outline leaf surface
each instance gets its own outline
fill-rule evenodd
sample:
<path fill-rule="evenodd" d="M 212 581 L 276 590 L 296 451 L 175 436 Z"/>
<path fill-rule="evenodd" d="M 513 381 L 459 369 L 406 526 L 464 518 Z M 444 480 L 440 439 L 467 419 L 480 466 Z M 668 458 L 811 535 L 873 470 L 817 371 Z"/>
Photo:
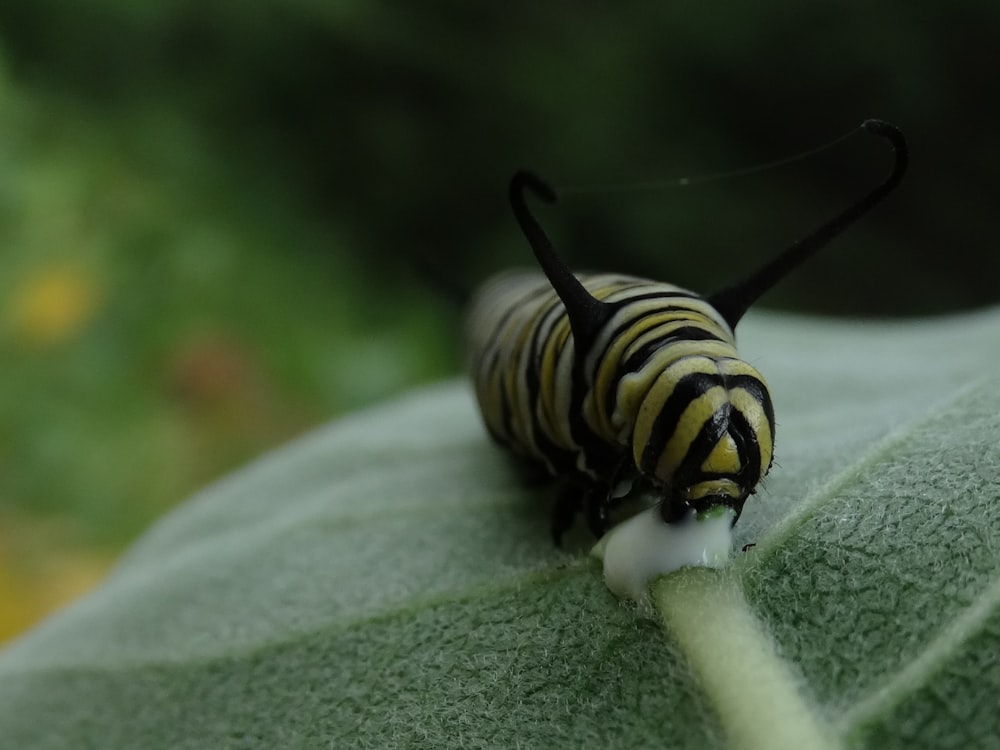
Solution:
<path fill-rule="evenodd" d="M 667 622 L 612 597 L 585 545 L 557 551 L 547 537 L 551 487 L 526 488 L 483 432 L 465 383 L 446 384 L 335 422 L 210 487 L 156 524 L 130 551 L 101 588 L 0 652 L 0 723 L 5 743 L 17 748 L 456 747 L 761 747 L 771 728 L 806 718 L 832 747 L 975 747 L 1000 733 L 995 697 L 1000 690 L 1000 317 L 990 312 L 907 323 L 833 322 L 757 314 L 743 324 L 741 350 L 768 378 L 778 413 L 777 464 L 737 526 L 737 548 L 756 543 L 718 575 L 735 599 L 703 597 L 678 574 L 665 579 Z M 751 710 L 740 711 L 726 695 L 728 670 L 739 680 Z M 753 631 L 747 646 L 723 647 L 739 633 Z"/>

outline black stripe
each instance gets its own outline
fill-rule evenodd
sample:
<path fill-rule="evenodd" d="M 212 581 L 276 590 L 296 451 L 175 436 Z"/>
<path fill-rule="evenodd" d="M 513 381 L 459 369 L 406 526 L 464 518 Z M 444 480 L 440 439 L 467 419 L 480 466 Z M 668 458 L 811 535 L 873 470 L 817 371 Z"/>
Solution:
<path fill-rule="evenodd" d="M 739 474 L 739 482 L 741 487 L 751 487 L 756 485 L 761 476 L 761 460 L 759 441 L 757 435 L 742 412 L 735 408 L 731 411 L 729 432 L 737 446 L 741 467 Z"/>
<path fill-rule="evenodd" d="M 606 294 L 602 301 L 608 297 L 635 289 L 641 289 L 650 286 L 651 282 L 647 280 L 616 276 L 612 276 L 599 283 L 600 274 L 594 274 L 590 275 L 585 275 L 580 277 L 588 291 L 592 293 L 600 287 L 612 287 L 611 291 Z"/>
<path fill-rule="evenodd" d="M 512 408 L 510 403 L 501 377 L 498 387 L 502 419 L 503 430 L 509 442 L 518 440 L 512 429 Z"/>
<path fill-rule="evenodd" d="M 705 329 L 697 326 L 683 326 L 666 335 L 654 338 L 642 346 L 626 360 L 619 363 L 611 380 L 607 391 L 604 395 L 606 413 L 610 414 L 614 411 L 618 388 L 622 379 L 627 375 L 638 371 L 645 362 L 656 352 L 665 347 L 682 341 L 705 340 L 723 341 L 720 337 Z"/>
<path fill-rule="evenodd" d="M 615 343 L 622 334 L 630 329 L 640 320 L 646 316 L 660 314 L 666 312 L 682 312 L 692 314 L 699 314 L 697 310 L 685 305 L 663 305 L 651 311 L 638 313 L 625 322 L 617 326 L 607 338 L 607 343 L 602 351 L 597 354 L 595 361 L 599 362 L 603 360 L 607 354 L 608 349 Z M 700 296 L 687 292 L 675 292 L 655 291 L 611 303 L 605 302 L 608 312 L 607 319 L 608 323 L 616 316 L 631 305 L 638 302 L 660 299 L 691 299 L 702 300 Z M 590 358 L 594 351 L 578 352 L 580 359 Z M 634 284 L 635 288 L 654 286 L 654 282 L 644 282 Z M 612 294 L 631 288 L 633 286 L 624 286 L 616 290 Z"/>
<path fill-rule="evenodd" d="M 618 371 L 623 375 L 627 373 L 637 371 L 646 360 L 655 352 L 671 344 L 686 341 L 703 341 L 707 340 L 722 341 L 721 337 L 706 328 L 692 325 L 687 325 L 676 329 L 664 336 L 656 337 L 645 344 L 628 358 Z"/>
<path fill-rule="evenodd" d="M 493 328 L 493 339 L 497 338 L 501 330 L 509 321 L 512 316 L 524 306 L 536 298 L 542 296 L 547 293 L 555 293 L 551 286 L 546 284 L 540 286 L 536 289 L 520 291 L 520 294 L 507 309 L 502 312 Z M 526 280 L 521 282 L 518 286 L 526 286 L 533 285 L 538 282 Z"/>
<path fill-rule="evenodd" d="M 486 356 L 487 361 L 481 365 L 481 372 L 488 375 L 499 367 L 500 350 L 497 346 L 491 349 L 487 349 Z"/>
<path fill-rule="evenodd" d="M 539 454 L 550 463 L 558 474 L 579 474 L 576 460 L 579 453 L 585 455 L 585 464 L 600 473 L 606 462 L 602 454 L 610 451 L 609 447 L 597 437 L 582 418 L 582 398 L 580 394 L 581 382 L 576 374 L 577 366 L 574 362 L 571 389 L 569 415 L 556 414 L 556 420 L 565 415 L 570 425 L 570 437 L 576 445 L 575 449 L 568 450 L 554 443 L 547 435 L 538 416 L 543 393 L 541 370 L 544 350 L 567 315 L 563 304 L 556 298 L 536 319 L 526 346 L 525 378 L 529 407 L 531 411 L 526 420 L 533 441 Z M 550 387 L 558 392 L 567 387 L 555 373 Z M 569 337 L 563 344 L 563 348 L 556 352 L 557 358 L 571 340 L 576 344 L 571 329 Z M 555 393 L 549 394 L 546 389 L 545 395 L 552 396 L 554 401 Z"/>
<path fill-rule="evenodd" d="M 704 298 L 700 295 L 689 292 L 679 291 L 674 292 L 662 291 L 655 291 L 630 297 L 624 300 L 608 303 L 616 312 L 618 308 L 637 302 L 657 299 L 693 299 L 705 302 Z M 640 288 L 644 285 L 637 285 L 633 288 Z M 655 282 L 650 282 L 648 285 L 653 286 Z M 690 309 L 683 306 L 681 309 Z M 612 294 L 619 291 L 615 290 Z"/>
<path fill-rule="evenodd" d="M 573 341 L 576 348 L 572 364 L 568 412 L 565 416 L 569 425 L 571 438 L 578 448 L 583 460 L 584 467 L 598 475 L 608 476 L 611 471 L 621 459 L 622 450 L 619 446 L 609 443 L 599 436 L 591 424 L 587 421 L 583 406 L 586 397 L 590 390 L 589 379 L 584 376 L 583 367 L 584 358 L 574 337 Z"/>
<path fill-rule="evenodd" d="M 636 324 L 638 320 L 641 320 L 641 316 L 637 318 L 632 318 L 620 324 L 612 330 L 603 349 L 598 353 L 594 350 L 586 352 L 581 360 L 593 359 L 596 364 L 592 374 L 596 376 L 597 369 L 599 369 L 600 365 L 607 357 L 609 351 L 620 337 L 628 333 Z"/>
<path fill-rule="evenodd" d="M 571 372 L 570 393 L 568 412 L 565 416 L 569 425 L 571 439 L 577 446 L 585 467 L 596 474 L 606 476 L 621 459 L 621 450 L 618 446 L 612 445 L 598 435 L 591 424 L 586 420 L 583 405 L 590 388 L 583 372 L 583 362 L 590 353 L 583 349 L 571 331 L 570 335 L 575 349 Z M 572 469 L 574 473 L 580 473 L 574 462 Z M 566 387 L 563 382 L 556 387 Z M 624 283 L 611 281 L 612 284 Z M 583 276 L 585 282 L 590 280 Z M 636 285 L 643 286 L 644 282 Z"/>
<path fill-rule="evenodd" d="M 775 421 L 773 405 L 768 391 L 764 383 L 759 379 L 750 375 L 737 375 L 724 377 L 724 385 L 729 390 L 740 388 L 747 391 L 762 407 L 769 424 L 772 444 L 775 436 Z"/>
<path fill-rule="evenodd" d="M 527 342 L 526 351 L 521 354 L 526 358 L 524 364 L 528 403 L 533 407 L 538 403 L 540 389 L 540 363 L 541 358 L 538 351 L 538 343 L 542 326 L 549 311 L 545 311 L 535 321 Z M 533 432 L 537 433 L 534 415 L 532 415 L 531 423 Z"/>
<path fill-rule="evenodd" d="M 701 481 L 719 478 L 727 478 L 736 481 L 741 488 L 748 489 L 756 485 L 761 478 L 761 458 L 758 438 L 744 414 L 728 403 L 713 414 L 712 418 L 705 423 L 681 463 L 675 475 L 675 479 L 679 487 L 688 487 Z M 732 438 L 736 447 L 740 468 L 736 475 L 713 472 L 704 472 L 701 468 L 712 451 L 727 432 Z"/>
<path fill-rule="evenodd" d="M 643 448 L 640 469 L 643 473 L 652 474 L 667 443 L 675 431 L 681 415 L 691 402 L 712 388 L 722 384 L 721 377 L 715 373 L 699 373 L 690 374 L 680 379 L 676 384 L 672 393 L 667 399 L 655 420 L 647 443 Z"/>
<path fill-rule="evenodd" d="M 526 420 L 534 442 L 542 456 L 551 463 L 557 474 L 576 472 L 575 462 L 576 452 L 566 450 L 552 442 L 545 432 L 538 416 L 542 394 L 541 373 L 543 351 L 561 321 L 566 318 L 565 307 L 557 299 L 554 304 L 548 306 L 536 320 L 527 345 L 526 379 L 528 402 L 531 411 Z M 551 387 L 557 392 L 562 387 L 558 381 L 558 377 L 554 376 Z M 553 324 L 547 325 L 551 316 Z M 542 333 L 547 327 L 547 334 Z"/>
<path fill-rule="evenodd" d="M 532 434 L 537 437 L 541 431 L 534 413 L 539 402 L 541 387 L 540 377 L 541 369 L 542 351 L 547 341 L 560 321 L 566 317 L 565 306 L 555 297 L 549 304 L 541 306 L 536 313 L 536 317 L 527 340 L 526 350 L 521 353 L 526 358 L 523 364 L 525 374 L 528 402 L 534 411 L 526 421 L 530 422 Z M 552 326 L 548 329 L 549 333 L 543 337 L 542 332 L 550 316 L 554 318 Z"/>
<path fill-rule="evenodd" d="M 539 452 L 551 465 L 556 475 L 577 474 L 578 470 L 576 464 L 577 451 L 564 449 L 549 440 L 542 431 L 536 429 L 534 437 Z"/>
<path fill-rule="evenodd" d="M 593 426 L 587 421 L 584 409 L 584 401 L 590 389 L 584 377 L 580 360 L 576 360 L 573 366 L 572 388 L 568 416 L 571 436 L 583 455 L 585 467 L 599 475 L 607 476 L 621 459 L 621 448 L 611 444 L 597 434 Z"/>
<path fill-rule="evenodd" d="M 692 484 L 705 481 L 722 480 L 728 480 L 735 481 L 740 478 L 729 472 L 709 472 L 701 471 L 697 476 Z"/>
<path fill-rule="evenodd" d="M 712 451 L 729 429 L 733 410 L 730 403 L 726 402 L 707 420 L 703 424 L 698 434 L 691 444 L 674 475 L 674 479 L 678 487 L 688 487 L 694 484 L 699 480 L 702 473 L 701 466 Z"/>

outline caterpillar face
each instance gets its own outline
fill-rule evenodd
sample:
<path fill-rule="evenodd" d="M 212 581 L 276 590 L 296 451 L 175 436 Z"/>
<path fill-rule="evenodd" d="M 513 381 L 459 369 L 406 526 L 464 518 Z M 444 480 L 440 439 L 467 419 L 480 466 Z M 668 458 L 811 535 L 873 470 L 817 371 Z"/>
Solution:
<path fill-rule="evenodd" d="M 703 355 L 694 355 L 672 363 L 655 381 L 640 403 L 631 444 L 633 460 L 639 472 L 650 477 L 667 491 L 661 509 L 665 520 L 672 521 L 682 517 L 692 508 L 701 512 L 720 505 L 732 508 L 738 518 L 745 500 L 755 489 L 771 465 L 775 432 L 772 402 L 764 379 L 752 366 L 736 358 L 713 359 Z"/>

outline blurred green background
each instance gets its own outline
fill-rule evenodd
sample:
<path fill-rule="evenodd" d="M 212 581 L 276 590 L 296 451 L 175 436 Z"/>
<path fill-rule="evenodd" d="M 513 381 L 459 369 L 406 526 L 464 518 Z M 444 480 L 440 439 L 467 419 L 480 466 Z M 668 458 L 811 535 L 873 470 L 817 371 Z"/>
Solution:
<path fill-rule="evenodd" d="M 423 264 L 466 286 L 529 258 L 505 205 L 505 183 L 516 166 L 530 165 L 559 184 L 617 184 L 730 170 L 812 149 L 874 115 L 897 123 L 911 140 L 913 168 L 901 192 L 767 298 L 767 306 L 852 316 L 931 314 L 979 306 L 1000 300 L 1000 258 L 992 241 L 999 116 L 995 74 L 1000 8 L 994 1 L 844 4 L 766 0 L 743 7 L 677 3 L 282 2 L 82 0 L 6 0 L 0 14 L 0 640 L 96 581 L 124 545 L 177 500 L 264 450 L 339 414 L 460 370 L 460 320 L 449 300 L 415 270 Z M 859 136 L 820 156 L 769 173 L 679 190 L 591 193 L 542 212 L 548 229 L 579 267 L 630 270 L 709 292 L 804 233 L 878 181 L 891 161 L 883 143 Z"/>

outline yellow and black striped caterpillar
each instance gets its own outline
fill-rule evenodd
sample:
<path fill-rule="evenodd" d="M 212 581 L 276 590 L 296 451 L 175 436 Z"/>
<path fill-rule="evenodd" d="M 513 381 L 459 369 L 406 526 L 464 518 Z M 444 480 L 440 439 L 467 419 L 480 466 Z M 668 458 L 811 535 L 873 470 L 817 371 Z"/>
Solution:
<path fill-rule="evenodd" d="M 721 507 L 733 509 L 736 517 L 772 464 L 775 427 L 772 403 L 764 378 L 737 354 L 733 329 L 749 307 L 787 273 L 881 201 L 902 179 L 908 160 L 906 143 L 899 129 L 879 120 L 866 120 L 860 129 L 890 141 L 896 161 L 888 178 L 866 196 L 736 284 L 706 298 L 666 283 L 615 274 L 572 275 L 527 207 L 524 192 L 530 191 L 547 202 L 555 202 L 555 192 L 530 172 L 518 172 L 510 182 L 509 196 L 513 211 L 543 271 L 503 275 L 486 283 L 472 299 L 467 329 L 471 371 L 477 397 L 489 434 L 507 449 L 568 482 L 554 510 L 551 529 L 557 541 L 582 509 L 595 536 L 607 531 L 610 511 L 627 495 L 654 492 L 666 523 Z"/>

